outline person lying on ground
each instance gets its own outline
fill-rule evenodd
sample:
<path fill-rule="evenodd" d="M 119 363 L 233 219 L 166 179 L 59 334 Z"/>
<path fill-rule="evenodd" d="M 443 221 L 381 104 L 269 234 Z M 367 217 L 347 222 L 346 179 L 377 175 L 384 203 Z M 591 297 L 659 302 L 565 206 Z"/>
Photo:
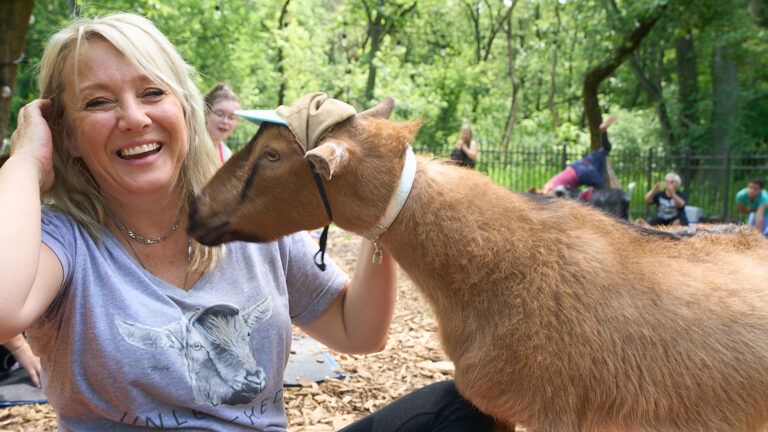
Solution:
<path fill-rule="evenodd" d="M 546 182 L 542 189 L 542 193 L 547 194 L 553 194 L 555 190 L 564 188 L 579 189 L 581 186 L 602 187 L 605 182 L 606 166 L 606 158 L 610 152 L 612 147 L 607 134 L 607 129 L 617 120 L 617 116 L 611 116 L 600 125 L 602 146 L 601 148 L 576 161 L 572 164 Z"/>

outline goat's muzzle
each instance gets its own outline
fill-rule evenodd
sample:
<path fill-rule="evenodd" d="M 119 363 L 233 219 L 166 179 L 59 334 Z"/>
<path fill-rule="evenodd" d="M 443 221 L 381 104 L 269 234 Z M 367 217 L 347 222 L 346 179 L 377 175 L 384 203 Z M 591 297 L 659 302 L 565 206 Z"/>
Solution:
<path fill-rule="evenodd" d="M 215 246 L 228 240 L 230 222 L 227 220 L 221 220 L 215 217 L 201 217 L 198 206 L 197 199 L 193 199 L 189 207 L 187 233 L 192 237 L 202 244 L 209 246 Z"/>
<path fill-rule="evenodd" d="M 221 213 L 206 214 L 204 205 L 203 212 L 199 211 L 198 202 L 199 197 L 192 201 L 189 208 L 187 234 L 202 244 L 208 246 L 214 246 L 231 241 L 241 241 L 261 243 L 269 240 L 257 236 L 234 228 L 231 220 L 226 216 L 222 216 Z"/>

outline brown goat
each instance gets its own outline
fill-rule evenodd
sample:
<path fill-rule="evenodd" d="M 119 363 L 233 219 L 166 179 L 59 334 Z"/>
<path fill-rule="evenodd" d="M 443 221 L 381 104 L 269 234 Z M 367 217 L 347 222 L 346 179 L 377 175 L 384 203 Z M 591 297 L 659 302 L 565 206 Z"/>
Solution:
<path fill-rule="evenodd" d="M 380 238 L 386 253 L 390 253 L 423 292 L 437 315 L 443 348 L 456 367 L 455 381 L 462 394 L 485 412 L 511 425 L 516 423 L 532 431 L 761 431 L 768 425 L 768 244 L 750 227 L 735 227 L 727 233 L 672 234 L 640 229 L 578 203 L 510 192 L 474 171 L 418 157 L 416 177 L 408 199 L 392 225 Z M 336 125 L 317 147 L 303 155 L 287 127 L 265 124 L 245 149 L 230 159 L 199 195 L 190 216 L 190 233 L 207 245 L 230 240 L 271 241 L 289 233 L 324 226 L 329 221 L 306 160 L 312 160 L 324 176 L 323 182 L 337 226 L 356 233 L 369 233 L 380 218 L 399 180 L 405 147 L 419 125 L 386 121 L 393 104 L 389 101 Z"/>

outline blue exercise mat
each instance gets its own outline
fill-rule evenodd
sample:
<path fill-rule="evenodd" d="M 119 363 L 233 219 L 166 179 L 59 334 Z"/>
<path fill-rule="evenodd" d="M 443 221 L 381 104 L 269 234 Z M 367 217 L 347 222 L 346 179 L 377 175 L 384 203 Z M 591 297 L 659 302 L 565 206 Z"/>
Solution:
<path fill-rule="evenodd" d="M 26 371 L 22 368 L 17 368 L 10 371 L 0 382 L 0 406 L 5 406 L 29 404 L 43 403 L 47 403 L 47 399 L 41 388 L 35 387 Z"/>
<path fill-rule="evenodd" d="M 303 382 L 320 382 L 330 377 L 341 378 L 345 376 L 339 373 L 340 366 L 327 351 L 317 342 L 311 338 L 294 334 L 293 337 L 290 356 L 286 368 L 284 376 L 284 386 L 299 386 Z"/>

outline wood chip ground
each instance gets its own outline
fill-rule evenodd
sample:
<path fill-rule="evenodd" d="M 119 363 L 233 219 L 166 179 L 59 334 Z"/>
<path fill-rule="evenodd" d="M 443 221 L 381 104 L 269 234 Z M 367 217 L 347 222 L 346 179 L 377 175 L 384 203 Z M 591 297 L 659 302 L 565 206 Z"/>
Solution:
<path fill-rule="evenodd" d="M 453 366 L 446 358 L 440 347 L 436 332 L 436 324 L 428 305 L 402 271 L 398 277 L 398 297 L 387 347 L 381 352 L 368 355 L 349 355 L 332 352 L 346 378 L 342 379 L 329 379 L 319 384 L 306 382 L 302 387 L 285 388 L 285 401 L 290 431 L 334 431 L 379 408 L 410 391 L 430 383 L 452 378 Z M 52 432 L 56 430 L 56 417 L 49 404 L 0 408 L 0 431 L 31 431 Z M 328 241 L 328 253 L 346 271 L 352 271 L 361 238 L 337 229 L 332 229 Z"/>

